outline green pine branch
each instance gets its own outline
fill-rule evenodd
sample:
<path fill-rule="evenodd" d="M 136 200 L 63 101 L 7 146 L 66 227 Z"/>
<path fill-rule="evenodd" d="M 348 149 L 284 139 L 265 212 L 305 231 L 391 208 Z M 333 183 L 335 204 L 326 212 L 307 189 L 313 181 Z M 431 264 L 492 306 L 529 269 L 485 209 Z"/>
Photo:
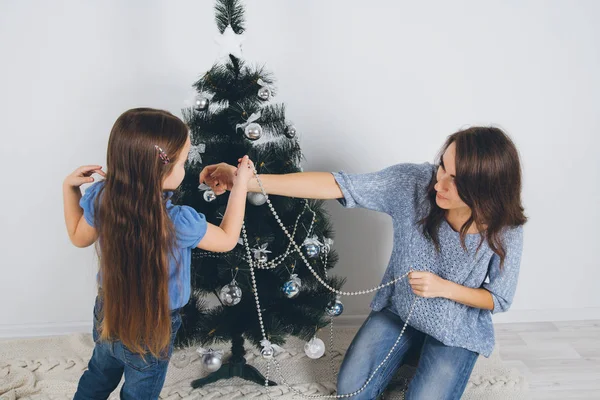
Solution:
<path fill-rule="evenodd" d="M 229 24 L 236 34 L 242 34 L 245 30 L 245 10 L 240 0 L 217 0 L 215 6 L 216 25 L 222 34 Z"/>

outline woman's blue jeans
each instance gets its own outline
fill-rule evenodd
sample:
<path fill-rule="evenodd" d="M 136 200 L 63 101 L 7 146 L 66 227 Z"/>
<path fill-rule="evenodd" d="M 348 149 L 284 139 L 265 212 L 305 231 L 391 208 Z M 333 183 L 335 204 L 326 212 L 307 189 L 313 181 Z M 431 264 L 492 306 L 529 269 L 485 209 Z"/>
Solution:
<path fill-rule="evenodd" d="M 420 352 L 417 369 L 405 395 L 405 400 L 457 400 L 461 398 L 477 358 L 478 354 L 463 348 L 447 346 L 435 339 L 407 325 L 402 338 L 386 363 L 378 371 L 366 389 L 352 397 L 353 400 L 375 399 L 385 390 L 397 371 L 405 362 L 410 352 Z M 337 387 L 337 394 L 346 394 L 355 392 L 363 386 L 371 374 L 387 355 L 402 330 L 404 323 L 395 313 L 385 309 L 379 312 L 373 311 L 357 333 L 346 354 L 339 373 Z"/>

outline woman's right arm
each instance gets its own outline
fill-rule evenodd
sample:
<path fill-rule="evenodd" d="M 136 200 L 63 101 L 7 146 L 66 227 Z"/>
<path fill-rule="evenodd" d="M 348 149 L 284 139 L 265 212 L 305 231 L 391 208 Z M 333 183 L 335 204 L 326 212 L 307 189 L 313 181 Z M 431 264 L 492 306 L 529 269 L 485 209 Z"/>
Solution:
<path fill-rule="evenodd" d="M 343 194 L 332 173 L 326 172 L 303 172 L 279 175 L 269 174 L 260 174 L 259 177 L 267 194 L 278 195 L 289 197 L 313 199 L 335 199 L 344 198 Z M 208 166 L 203 170 L 200 176 L 200 182 L 203 182 L 212 187 L 216 194 L 219 195 L 232 188 L 233 179 L 235 175 L 236 167 L 223 163 L 219 164 Z M 256 179 L 251 179 L 248 185 L 248 191 L 253 192 L 262 192 Z"/>

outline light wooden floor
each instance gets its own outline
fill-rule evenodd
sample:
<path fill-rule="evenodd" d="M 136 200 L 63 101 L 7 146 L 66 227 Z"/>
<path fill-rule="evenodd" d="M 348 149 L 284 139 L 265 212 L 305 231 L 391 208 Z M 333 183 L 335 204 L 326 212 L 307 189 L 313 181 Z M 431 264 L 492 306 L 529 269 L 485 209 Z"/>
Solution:
<path fill-rule="evenodd" d="M 495 329 L 501 357 L 506 364 L 519 369 L 528 377 L 533 400 L 571 399 L 600 400 L 600 320 L 587 321 L 496 324 Z"/>

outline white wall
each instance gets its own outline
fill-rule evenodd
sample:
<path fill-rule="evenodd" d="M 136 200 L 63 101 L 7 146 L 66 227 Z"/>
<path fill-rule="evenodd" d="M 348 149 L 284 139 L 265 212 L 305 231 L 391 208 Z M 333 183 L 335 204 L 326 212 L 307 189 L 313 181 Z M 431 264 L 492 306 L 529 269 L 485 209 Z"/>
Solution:
<path fill-rule="evenodd" d="M 521 150 L 525 175 L 524 200 L 531 223 L 527 225 L 521 278 L 513 310 L 500 320 L 583 318 L 600 318 L 598 235 L 600 197 L 598 152 L 600 125 L 600 29 L 593 19 L 600 14 L 600 3 L 592 1 L 426 2 L 304 1 L 248 0 L 245 54 L 248 59 L 264 63 L 278 78 L 279 95 L 301 135 L 307 170 L 372 171 L 394 163 L 431 161 L 447 135 L 468 124 L 496 124 L 508 130 Z M 94 291 L 95 263 L 93 249 L 79 250 L 70 245 L 63 227 L 61 185 L 64 176 L 83 163 L 104 163 L 106 141 L 115 118 L 126 109 L 141 105 L 165 108 L 178 114 L 194 80 L 211 66 L 217 54 L 211 1 L 97 1 L 38 1 L 0 2 L 0 170 L 3 176 L 0 203 L 0 336 L 57 333 L 89 329 Z M 338 232 L 336 245 L 342 257 L 335 273 L 348 276 L 347 290 L 378 285 L 391 249 L 391 224 L 386 216 L 364 211 L 346 211 L 332 202 L 330 209 Z M 370 298 L 346 299 L 347 316 L 366 314 Z"/>

